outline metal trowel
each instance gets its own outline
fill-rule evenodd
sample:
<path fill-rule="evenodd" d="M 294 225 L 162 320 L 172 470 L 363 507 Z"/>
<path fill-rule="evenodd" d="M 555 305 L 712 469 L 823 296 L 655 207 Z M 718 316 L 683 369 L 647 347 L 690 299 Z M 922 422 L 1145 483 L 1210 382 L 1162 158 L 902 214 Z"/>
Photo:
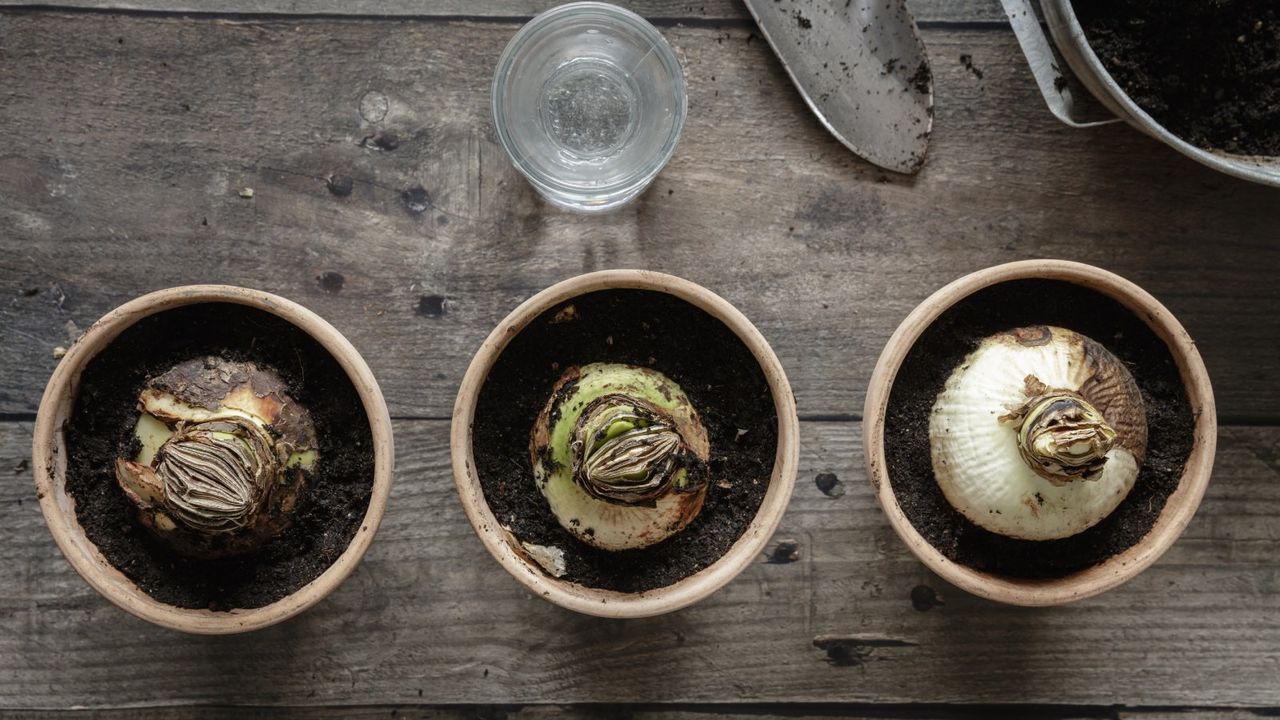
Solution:
<path fill-rule="evenodd" d="M 854 153 L 881 167 L 901 173 L 915 173 L 923 164 L 932 128 L 933 84 L 928 58 L 914 22 L 903 0 L 745 0 L 747 6 L 810 108 L 829 131 Z"/>

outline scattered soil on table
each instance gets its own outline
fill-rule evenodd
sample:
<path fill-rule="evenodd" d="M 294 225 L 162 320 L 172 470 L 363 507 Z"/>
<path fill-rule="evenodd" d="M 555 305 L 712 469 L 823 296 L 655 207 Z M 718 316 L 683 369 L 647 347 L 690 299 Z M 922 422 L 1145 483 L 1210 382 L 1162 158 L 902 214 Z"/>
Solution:
<path fill-rule="evenodd" d="M 1013 577 L 1055 579 L 1092 566 L 1138 543 L 1154 525 L 1168 498 L 1177 488 L 1192 445 L 1195 419 L 1170 350 L 1141 319 L 1109 297 L 1068 282 L 1018 279 L 981 290 L 955 304 L 926 329 L 909 352 L 897 375 L 888 403 L 884 438 L 888 475 L 899 504 L 915 528 L 946 557 L 976 569 Z M 931 408 L 950 374 L 983 338 L 1000 331 L 1041 323 L 1073 329 L 1103 344 L 1130 368 L 1145 402 L 1149 434 L 1146 458 L 1133 489 L 1112 514 L 1095 526 L 1072 537 L 1049 541 L 1029 541 L 997 535 L 972 523 L 950 505 L 934 478 L 928 432 Z"/>
<path fill-rule="evenodd" d="M 1272 0 L 1208 0 L 1172 2 L 1165 0 L 1073 0 L 1075 11 L 1097 56 L 1128 95 L 1167 129 L 1194 145 L 1238 154 L 1280 156 L 1280 4 Z"/>
<path fill-rule="evenodd" d="M 362 523 L 373 487 L 372 433 L 356 390 L 338 363 L 318 342 L 285 320 L 260 310 L 233 304 L 210 303 L 171 309 L 138 321 L 88 364 L 83 374 L 75 408 L 65 431 L 68 455 L 66 490 L 75 501 L 77 520 L 108 561 L 155 599 L 179 607 L 221 610 L 262 607 L 289 595 L 324 572 L 346 548 Z M 253 554 L 218 560 L 201 560 L 184 557 L 168 549 L 137 521 L 135 509 L 119 488 L 114 477 L 114 458 L 131 456 L 137 444 L 132 432 L 138 416 L 137 397 L 148 380 L 189 359 L 213 355 L 236 361 L 251 361 L 277 371 L 292 397 L 310 410 L 319 443 L 319 459 L 296 508 L 292 526 Z"/>
<path fill-rule="evenodd" d="M 668 586 L 716 562 L 741 535 L 757 513 L 770 481 L 777 447 L 777 425 L 772 396 L 760 367 L 746 346 L 722 323 L 691 304 L 667 294 L 641 290 L 612 290 L 587 294 L 546 311 L 514 337 L 494 365 L 479 395 L 473 430 L 473 451 L 484 496 L 495 516 L 522 541 L 564 549 L 567 573 L 562 579 L 599 588 L 633 593 Z M 671 378 L 685 391 L 707 427 L 711 448 L 710 485 L 703 510 L 687 528 L 661 543 L 642 549 L 614 552 L 600 550 L 580 542 L 560 526 L 534 482 L 528 449 L 531 429 L 564 368 L 593 362 L 619 362 L 654 368 Z M 555 319 L 568 304 L 575 307 L 574 320 Z"/>

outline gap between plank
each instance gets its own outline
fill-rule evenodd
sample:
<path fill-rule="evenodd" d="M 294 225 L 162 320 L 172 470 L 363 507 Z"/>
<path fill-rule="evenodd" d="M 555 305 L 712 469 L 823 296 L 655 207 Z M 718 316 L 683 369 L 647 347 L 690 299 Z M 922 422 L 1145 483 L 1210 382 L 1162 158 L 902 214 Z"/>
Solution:
<path fill-rule="evenodd" d="M 822 703 L 801 702 L 740 704 L 724 703 L 646 703 L 642 704 L 562 703 L 506 705 L 444 704 L 297 705 L 263 706 L 235 705 L 171 705 L 113 707 L 103 706 L 73 710 L 57 709 L 0 709 L 0 720 L 20 717 L 36 720 L 91 715 L 102 720 L 120 718 L 175 717 L 174 710 L 195 711 L 192 718 L 241 717 L 253 712 L 253 717 L 272 717 L 284 712 L 290 717 L 307 718 L 327 717 L 334 711 L 397 715 L 409 713 L 456 718 L 486 717 L 496 720 L 517 720 L 525 710 L 538 710 L 536 717 L 546 720 L 581 720 L 586 717 L 626 717 L 638 713 L 681 713 L 742 718 L 763 717 L 898 718 L 904 720 L 931 718 L 942 720 L 980 718 L 995 720 L 1114 720 L 1139 717 L 1163 718 L 1229 713 L 1238 718 L 1280 718 L 1280 707 L 1198 706 L 1124 706 L 1005 704 L 931 704 Z"/>
<path fill-rule="evenodd" d="M 195 10 L 171 10 L 90 6 L 70 6 L 36 3 L 6 4 L 0 3 L 0 13 L 43 13 L 96 14 L 213 19 L 255 21 L 263 20 L 316 21 L 414 21 L 426 23 L 477 23 L 511 25 L 522 25 L 532 19 L 532 15 L 508 16 L 453 14 L 350 14 L 330 12 L 213 11 Z M 652 24 L 663 27 L 680 26 L 695 28 L 730 28 L 755 29 L 756 23 L 749 18 L 665 17 L 646 17 Z M 969 30 L 986 31 L 995 30 L 1010 31 L 1010 24 L 1004 20 L 979 20 L 971 21 L 928 20 L 916 22 L 920 30 Z"/>

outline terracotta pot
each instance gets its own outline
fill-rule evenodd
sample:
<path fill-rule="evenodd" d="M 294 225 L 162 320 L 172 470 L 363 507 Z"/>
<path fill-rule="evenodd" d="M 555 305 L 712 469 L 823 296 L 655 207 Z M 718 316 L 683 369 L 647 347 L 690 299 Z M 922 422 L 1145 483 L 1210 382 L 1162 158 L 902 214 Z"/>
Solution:
<path fill-rule="evenodd" d="M 744 315 L 722 298 L 694 283 L 670 275 L 638 270 L 612 270 L 581 275 L 559 283 L 528 299 L 503 320 L 483 343 L 465 374 L 455 406 L 451 434 L 452 463 L 455 481 L 465 511 L 486 548 L 503 567 L 532 593 L 563 607 L 586 614 L 616 618 L 648 617 L 677 610 L 711 595 L 757 558 L 779 523 L 791 495 L 798 466 L 798 420 L 792 391 L 780 364 L 766 340 Z M 732 330 L 759 362 L 773 398 L 778 424 L 777 448 L 770 484 L 758 512 L 741 537 L 712 565 L 671 585 L 641 593 L 629 593 L 593 588 L 551 577 L 526 555 L 512 536 L 501 527 L 485 499 L 475 468 L 472 429 L 478 397 L 491 369 L 509 341 L 544 311 L 582 294 L 611 289 L 642 289 L 667 293 L 704 310 Z"/>
<path fill-rule="evenodd" d="M 157 291 L 123 304 L 93 324 L 70 348 L 53 373 L 40 404 L 33 441 L 33 466 L 40 506 L 54 539 L 75 570 L 96 590 L 119 607 L 143 619 L 162 626 L 191 633 L 220 634 L 244 632 L 275 624 L 306 610 L 334 590 L 352 572 L 365 553 L 381 520 L 390 488 L 393 459 L 393 443 L 388 411 L 375 378 L 359 353 L 334 327 L 308 309 L 276 295 L 232 286 L 195 285 Z M 372 431 L 374 458 L 372 495 L 362 526 L 341 556 L 318 577 L 290 595 L 265 607 L 220 612 L 176 607 L 151 598 L 105 559 L 77 521 L 74 502 L 65 489 L 67 460 L 63 430 L 72 413 L 82 372 L 90 361 L 113 342 L 121 332 L 143 318 L 176 307 L 210 302 L 246 305 L 275 315 L 302 329 L 331 353 L 348 375 L 364 407 Z"/>
<path fill-rule="evenodd" d="M 872 375 L 864 410 L 864 440 L 869 476 L 890 523 L 909 549 L 939 576 L 970 593 L 1000 602 L 1028 606 L 1056 605 L 1086 598 L 1116 587 L 1148 568 L 1175 542 L 1199 506 L 1210 477 L 1216 445 L 1216 414 L 1210 381 L 1198 351 L 1186 331 L 1163 305 L 1136 285 L 1112 273 L 1085 264 L 1056 260 L 1031 260 L 1000 265 L 970 274 L 944 287 L 920 304 L 899 326 L 882 353 Z M 1114 299 L 1143 319 L 1168 347 L 1178 367 L 1195 420 L 1193 445 L 1177 490 L 1170 495 L 1154 526 L 1138 544 L 1092 567 L 1061 578 L 1044 580 L 1013 578 L 976 570 L 946 558 L 915 529 L 900 507 L 887 474 L 884 441 L 885 417 L 890 393 L 898 370 L 918 338 L 942 313 L 962 299 L 983 288 L 1018 279 L 1064 280 L 1096 291 Z"/>

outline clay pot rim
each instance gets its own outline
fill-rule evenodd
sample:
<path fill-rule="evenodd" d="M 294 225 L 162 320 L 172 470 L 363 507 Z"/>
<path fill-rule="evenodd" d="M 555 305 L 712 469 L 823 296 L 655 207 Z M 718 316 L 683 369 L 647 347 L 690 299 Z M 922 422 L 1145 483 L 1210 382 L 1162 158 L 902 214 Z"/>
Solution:
<path fill-rule="evenodd" d="M 361 355 L 342 334 L 320 316 L 294 302 L 266 292 L 227 285 L 189 285 L 156 291 L 126 302 L 107 313 L 79 337 L 56 367 L 41 399 L 33 439 L 33 471 L 42 513 L 55 541 L 75 570 L 98 592 L 118 607 L 144 620 L 171 629 L 198 634 L 231 634 L 263 628 L 283 621 L 306 610 L 337 588 L 359 564 L 379 526 L 390 490 L 394 452 L 389 412 L 376 380 Z M 335 358 L 351 380 L 364 407 L 373 438 L 374 468 L 370 501 L 361 528 L 337 560 L 315 579 L 282 599 L 263 607 L 216 612 L 205 609 L 179 608 L 152 598 L 108 562 L 84 533 L 75 516 L 73 501 L 65 494 L 65 458 L 61 431 L 73 406 L 83 368 L 126 329 L 143 318 L 172 308 L 212 302 L 231 303 L 260 309 L 288 321 L 316 340 Z"/>
<path fill-rule="evenodd" d="M 704 599 L 730 581 L 758 557 L 779 524 L 793 490 L 799 459 L 799 423 L 794 398 L 783 368 L 766 340 L 744 315 L 730 303 L 704 287 L 677 277 L 647 270 L 606 270 L 576 276 L 552 285 L 522 303 L 500 322 L 480 347 L 465 374 L 455 405 L 451 430 L 451 454 L 455 484 L 468 518 L 489 553 L 522 585 L 536 595 L 565 608 L 585 614 L 613 618 L 641 618 L 672 612 Z M 662 292 L 689 302 L 726 325 L 747 347 L 760 365 L 773 397 L 778 426 L 777 450 L 769 488 L 752 522 L 724 555 L 706 568 L 666 587 L 637 593 L 629 593 L 593 588 L 550 577 L 513 547 L 487 503 L 476 472 L 472 444 L 472 428 L 479 392 L 493 365 L 510 340 L 545 310 L 573 298 L 599 290 L 640 289 Z"/>
<path fill-rule="evenodd" d="M 1160 302 L 1132 282 L 1095 266 L 1063 260 L 1040 259 L 1013 262 L 980 270 L 953 281 L 927 298 L 900 324 L 885 347 L 872 374 L 864 409 L 864 440 L 869 478 L 890 524 L 909 549 L 933 572 L 965 591 L 995 601 L 1022 606 L 1050 606 L 1084 599 L 1117 587 L 1148 568 L 1175 542 L 1198 508 L 1209 481 L 1216 446 L 1217 426 L 1215 405 L 1210 380 L 1196 346 L 1184 328 Z M 1142 318 L 1166 344 L 1177 365 L 1195 420 L 1194 441 L 1178 486 L 1150 531 L 1138 544 L 1092 567 L 1060 578 L 1043 580 L 1012 578 L 979 571 L 946 558 L 917 531 L 901 510 L 887 475 L 884 447 L 884 421 L 890 392 L 901 362 L 927 327 L 957 302 L 983 288 L 1017 279 L 1063 280 L 1094 290 L 1113 298 Z"/>

